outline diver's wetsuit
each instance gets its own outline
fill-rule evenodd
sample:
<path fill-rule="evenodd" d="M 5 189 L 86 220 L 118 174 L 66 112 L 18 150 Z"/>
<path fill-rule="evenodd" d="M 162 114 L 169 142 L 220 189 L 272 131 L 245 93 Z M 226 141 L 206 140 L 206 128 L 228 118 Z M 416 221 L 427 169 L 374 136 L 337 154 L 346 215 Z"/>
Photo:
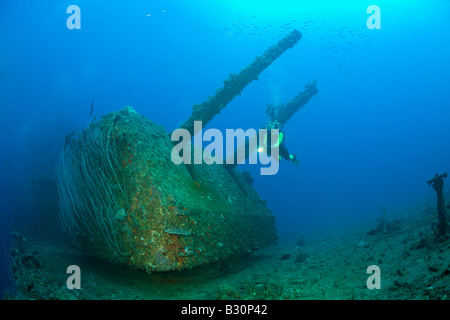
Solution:
<path fill-rule="evenodd" d="M 283 157 L 285 160 L 290 161 L 291 161 L 291 158 L 288 150 L 286 146 L 285 145 L 285 137 L 280 144 L 279 147 L 279 156 Z M 271 156 L 271 149 L 272 143 L 271 141 L 272 137 L 269 133 L 267 136 L 267 144 L 266 142 L 267 148 L 267 155 L 270 156 Z"/>
<path fill-rule="evenodd" d="M 283 157 L 285 160 L 290 161 L 291 161 L 291 158 L 288 150 L 284 143 L 281 143 L 280 147 L 279 145 L 279 155 Z"/>

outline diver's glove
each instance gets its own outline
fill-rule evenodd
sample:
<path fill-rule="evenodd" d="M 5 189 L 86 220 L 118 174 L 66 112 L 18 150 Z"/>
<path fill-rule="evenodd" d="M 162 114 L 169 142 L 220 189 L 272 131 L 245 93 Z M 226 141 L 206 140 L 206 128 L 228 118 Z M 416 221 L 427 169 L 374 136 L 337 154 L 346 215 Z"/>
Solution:
<path fill-rule="evenodd" d="M 290 156 L 290 161 L 295 165 L 299 165 L 300 163 L 298 160 L 296 155 L 292 154 L 292 156 L 290 153 L 289 158 Z"/>

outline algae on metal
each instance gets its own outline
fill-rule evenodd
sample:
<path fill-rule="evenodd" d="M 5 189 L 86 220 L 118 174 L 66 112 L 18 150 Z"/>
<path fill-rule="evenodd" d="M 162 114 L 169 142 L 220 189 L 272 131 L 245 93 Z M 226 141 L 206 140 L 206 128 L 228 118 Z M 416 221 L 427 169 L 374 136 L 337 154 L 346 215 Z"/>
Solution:
<path fill-rule="evenodd" d="M 74 217 L 75 226 L 69 225 L 66 229 L 67 233 L 75 232 L 72 236 L 80 247 L 109 261 L 128 265 L 133 268 L 142 269 L 148 272 L 157 271 L 180 270 L 245 254 L 276 242 L 277 238 L 273 215 L 241 173 L 236 171 L 232 174 L 222 165 L 195 165 L 190 173 L 184 164 L 176 165 L 170 160 L 172 144 L 168 133 L 161 127 L 128 108 L 109 114 L 90 126 L 99 126 L 103 133 L 103 139 L 109 139 L 109 144 L 114 145 L 118 164 L 115 168 L 121 187 L 113 177 L 109 177 L 110 187 L 104 181 L 105 189 L 88 195 L 89 202 L 71 202 L 71 206 L 77 206 L 78 215 Z M 65 193 L 76 199 L 84 198 L 78 194 L 88 190 L 82 185 L 95 178 L 87 170 L 79 169 L 73 185 L 65 187 Z M 95 159 L 103 150 L 85 150 L 85 159 L 91 159 L 90 163 L 80 164 L 79 158 L 66 155 L 66 160 L 74 166 L 102 166 Z M 112 192 L 115 203 L 111 208 L 112 212 L 104 212 L 99 216 L 97 200 L 105 192 Z M 66 149 L 66 153 L 80 147 L 81 137 L 74 137 Z M 61 214 L 70 215 L 75 208 L 71 207 L 66 211 Z M 101 231 L 102 223 L 111 227 Z M 95 218 L 102 222 L 96 224 Z M 85 144 L 91 143 L 83 139 Z"/>

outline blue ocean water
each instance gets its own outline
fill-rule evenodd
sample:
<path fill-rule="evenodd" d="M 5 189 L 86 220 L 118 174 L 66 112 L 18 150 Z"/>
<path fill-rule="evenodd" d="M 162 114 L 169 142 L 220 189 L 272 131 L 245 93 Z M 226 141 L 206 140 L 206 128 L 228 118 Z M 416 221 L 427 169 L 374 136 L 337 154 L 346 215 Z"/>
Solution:
<path fill-rule="evenodd" d="M 117 1 L 43 1 L 0 1 L 0 152 L 0 210 L 3 233 L 11 224 L 13 212 L 23 208 L 26 191 L 33 177 L 54 176 L 56 163 L 65 135 L 75 129 L 79 130 L 88 124 L 91 101 L 95 97 L 94 114 L 103 115 L 130 105 L 138 112 L 171 131 L 189 117 L 192 105 L 203 102 L 218 89 L 230 73 L 237 73 L 290 31 L 297 29 L 304 34 L 299 43 L 279 58 L 208 124 L 208 128 L 259 128 L 267 119 L 265 111 L 268 104 L 288 102 L 310 81 L 317 80 L 318 94 L 288 122 L 285 128 L 286 144 L 291 153 L 298 154 L 300 166 L 282 161 L 279 173 L 273 176 L 260 176 L 258 166 L 245 165 L 255 179 L 254 187 L 275 214 L 280 238 L 328 231 L 342 225 L 375 220 L 385 206 L 390 213 L 435 199 L 435 193 L 426 183 L 435 173 L 449 171 L 450 110 L 447 96 L 450 83 L 450 36 L 447 31 L 450 1 L 357 1 L 201 1 L 134 1 L 130 4 Z M 70 15 L 65 11 L 71 4 L 81 7 L 81 30 L 68 30 L 66 23 Z M 381 8 L 381 29 L 368 29 L 366 9 L 374 3 Z"/>

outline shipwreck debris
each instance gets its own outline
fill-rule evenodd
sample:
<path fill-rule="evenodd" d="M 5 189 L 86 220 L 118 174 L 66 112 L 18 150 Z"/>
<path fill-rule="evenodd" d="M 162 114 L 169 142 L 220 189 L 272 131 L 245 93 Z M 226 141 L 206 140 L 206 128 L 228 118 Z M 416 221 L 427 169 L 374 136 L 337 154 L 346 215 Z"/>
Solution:
<path fill-rule="evenodd" d="M 445 206 L 445 202 L 443 190 L 444 183 L 443 179 L 448 177 L 447 171 L 446 173 L 440 175 L 436 173 L 435 177 L 428 181 L 427 182 L 428 185 L 433 187 L 437 194 L 437 199 L 438 219 L 437 230 L 438 228 L 438 233 L 437 237 L 442 239 L 446 238 L 450 228 L 446 211 Z"/>
<path fill-rule="evenodd" d="M 169 234 L 178 235 L 187 236 L 191 235 L 191 233 L 190 231 L 176 228 L 167 228 L 169 229 L 165 229 L 164 232 Z"/>

